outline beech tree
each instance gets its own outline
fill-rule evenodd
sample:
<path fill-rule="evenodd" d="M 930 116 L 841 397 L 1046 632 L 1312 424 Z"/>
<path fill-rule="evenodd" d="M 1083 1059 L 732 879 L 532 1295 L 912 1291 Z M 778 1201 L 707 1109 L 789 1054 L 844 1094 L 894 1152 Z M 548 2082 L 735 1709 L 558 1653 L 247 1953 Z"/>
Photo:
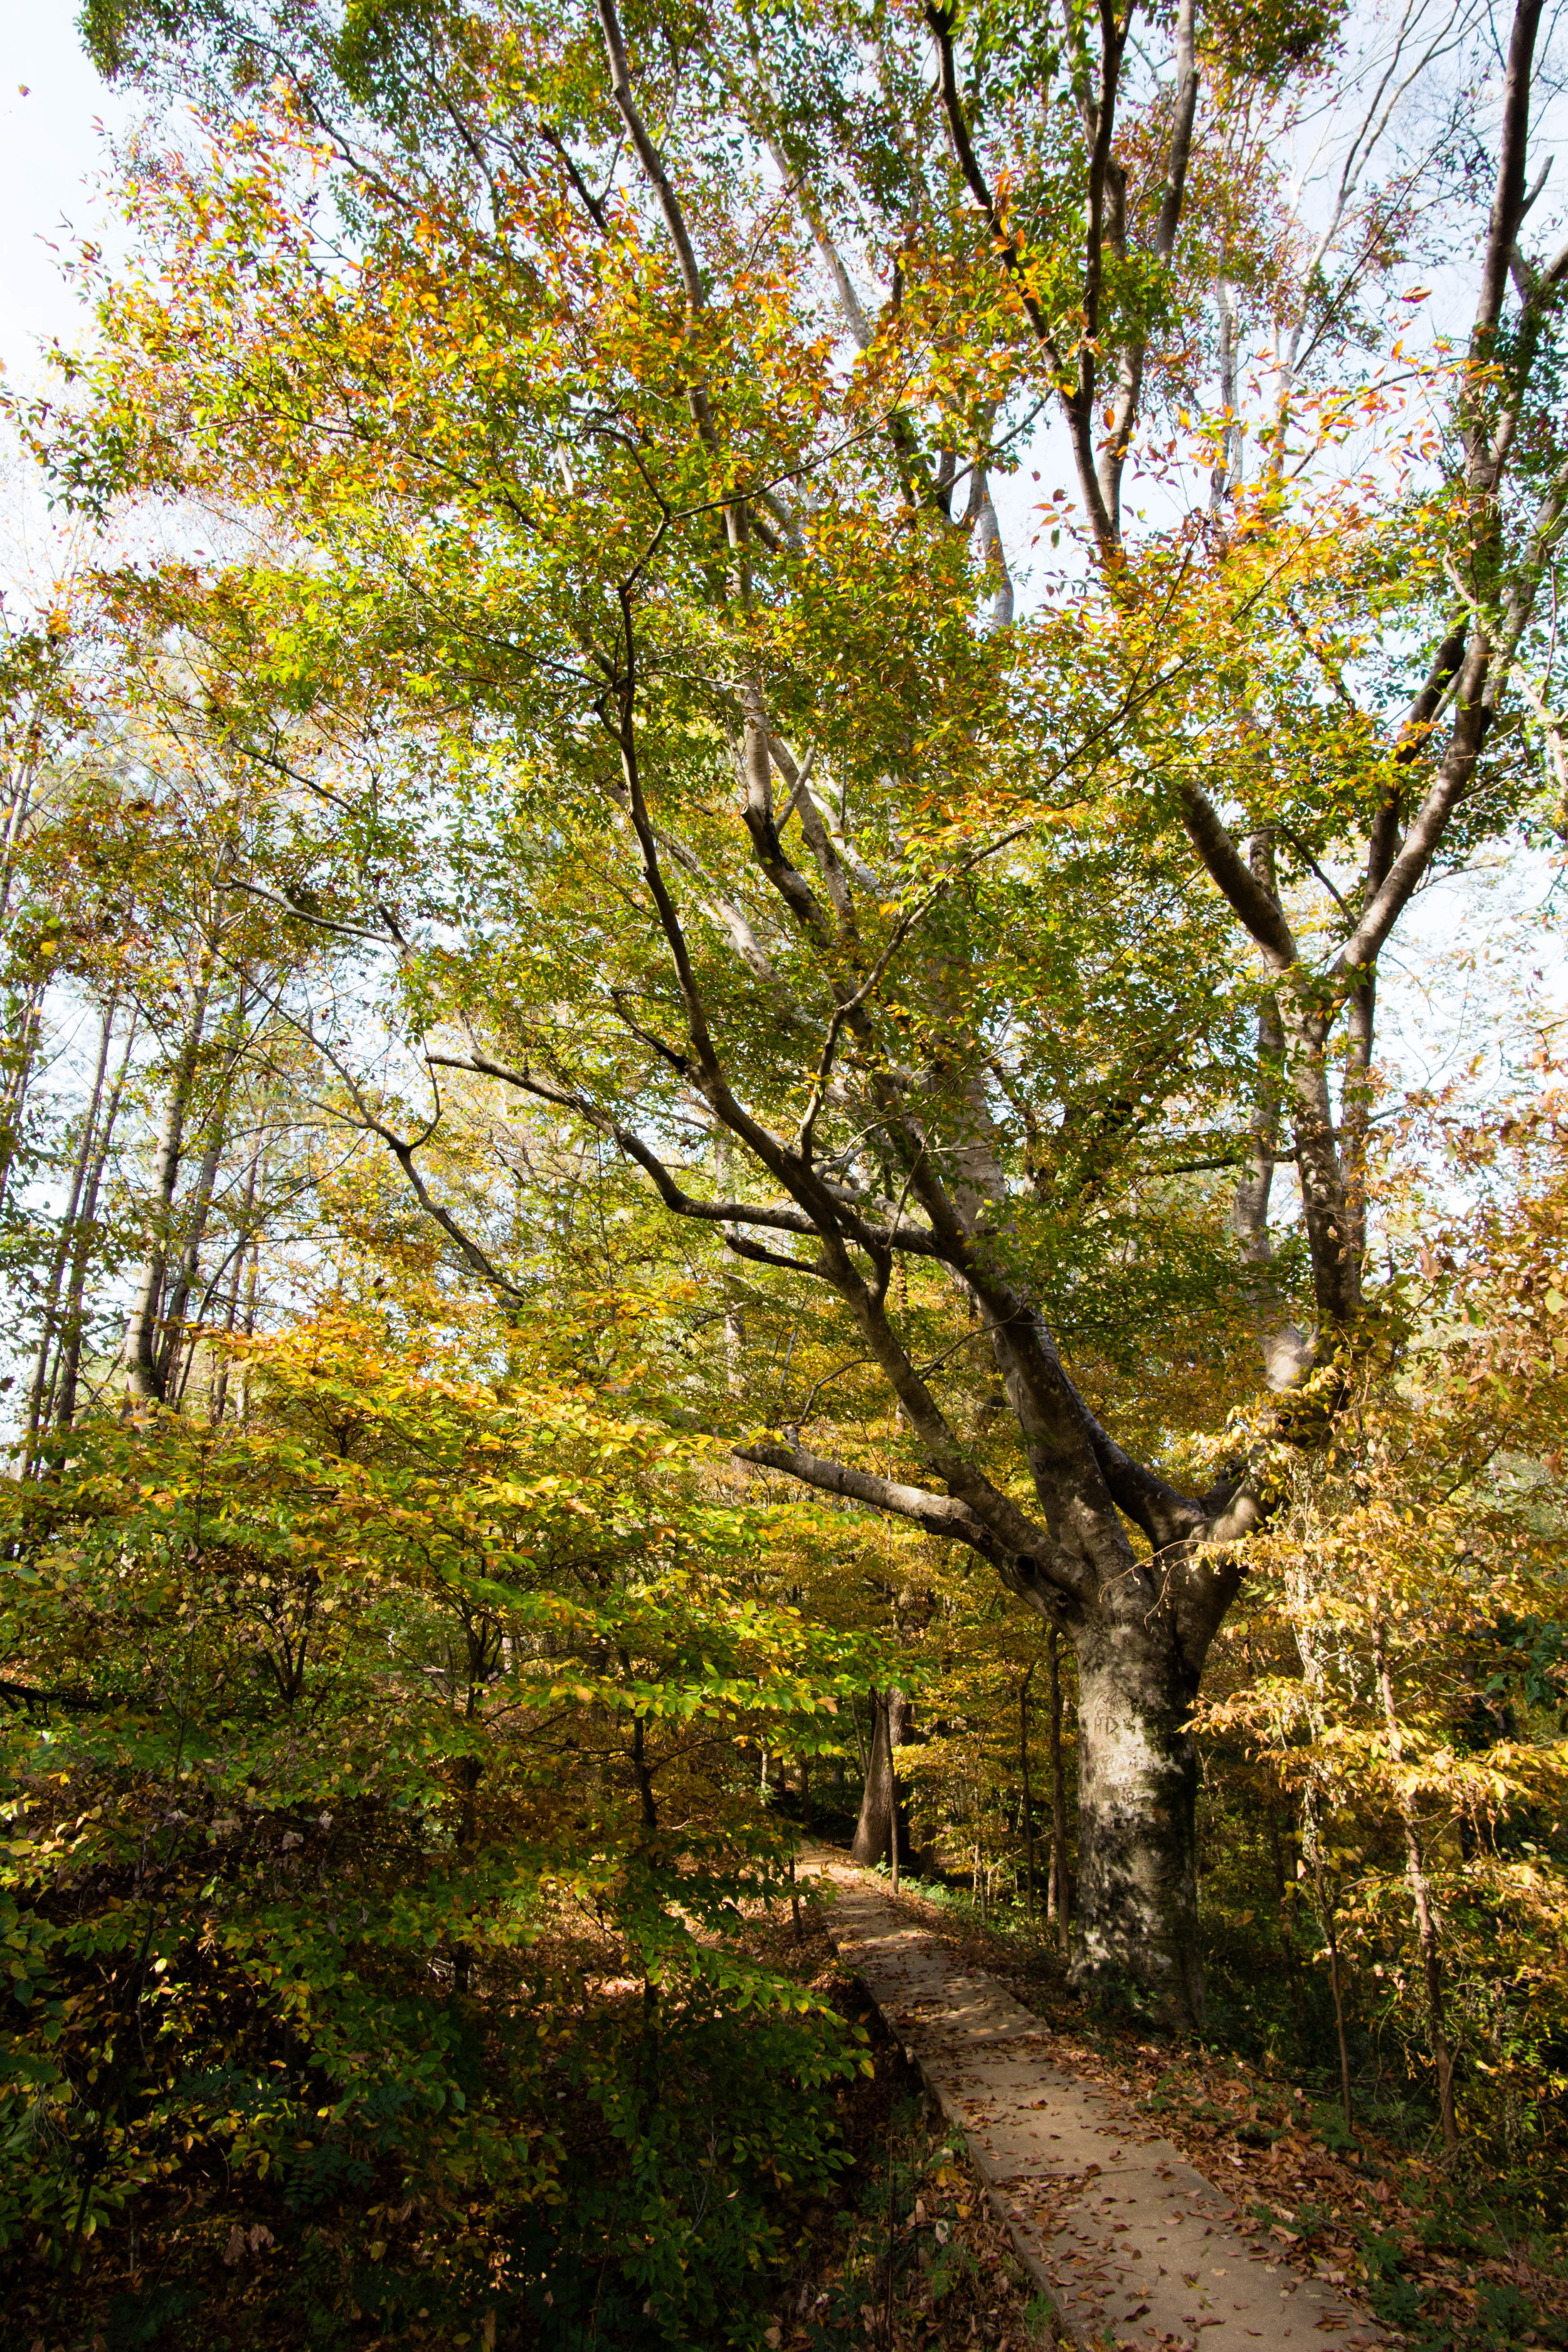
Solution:
<path fill-rule="evenodd" d="M 451 1072 L 490 1081 L 616 1150 L 712 1247 L 708 1278 L 753 1285 L 729 1432 L 740 1459 L 971 1549 L 1073 1647 L 1080 1699 L 1078 1973 L 1199 2016 L 1191 1708 L 1270 1495 L 1240 1443 L 1201 1492 L 1161 1469 L 1163 1433 L 1138 1398 L 1183 1363 L 1183 1317 L 1223 1278 L 1279 1393 L 1272 1434 L 1319 1443 L 1378 1323 L 1365 1209 L 1379 962 L 1419 887 L 1519 821 L 1538 781 L 1509 681 L 1542 657 L 1537 623 L 1568 496 L 1552 383 L 1567 251 L 1536 250 L 1541 1 L 1348 20 L 1329 8 L 742 5 L 597 7 L 91 0 L 83 21 L 102 67 L 181 93 L 203 125 L 130 169 L 139 257 L 106 298 L 86 404 L 33 415 L 63 485 L 83 501 L 158 494 L 285 518 L 299 551 L 171 566 L 124 583 L 157 621 L 232 654 L 231 741 L 270 740 L 280 708 L 374 709 L 403 743 L 419 848 L 389 855 L 384 781 L 324 763 L 306 780 L 349 808 L 361 887 L 335 875 L 315 914 L 382 936 L 437 1092 L 417 1124 L 372 1088 L 353 1097 L 471 1270 L 522 1312 L 529 1285 L 419 1170 Z M 878 1446 L 757 1341 L 815 1291 L 857 1392 L 883 1400 Z M 1475 251 L 1463 337 L 1415 343 L 1404 280 L 1450 251 Z M 1032 530 L 1068 553 L 1027 582 L 1003 525 L 1007 477 L 1061 466 Z M 1193 1178 L 1231 1170 L 1237 1247 L 1221 1250 Z M 1271 1181 L 1288 1162 L 1300 1192 L 1295 1254 L 1271 1245 Z M 1098 1350 L 1121 1366 L 1121 1420 L 1083 1373 Z M 1312 120 L 1331 123 L 1323 170 L 1293 169 Z"/>

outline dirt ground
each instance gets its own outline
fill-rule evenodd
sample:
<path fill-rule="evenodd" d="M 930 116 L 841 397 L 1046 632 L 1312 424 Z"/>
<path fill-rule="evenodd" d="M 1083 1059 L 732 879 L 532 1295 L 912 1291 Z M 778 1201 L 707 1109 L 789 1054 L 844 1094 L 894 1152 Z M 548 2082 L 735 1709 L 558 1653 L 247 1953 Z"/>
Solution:
<path fill-rule="evenodd" d="M 1558 2251 L 1505 2234 L 1489 2208 L 1484 2181 L 1448 2176 L 1438 2163 L 1358 2130 L 1355 2147 L 1345 2147 L 1336 2121 L 1284 2075 L 1205 2045 L 1152 2039 L 1147 2031 L 1089 2020 L 1067 1986 L 1059 1959 L 1044 1939 L 1024 1945 L 910 1892 L 906 1882 L 900 1899 L 968 1966 L 989 1971 L 1054 2031 L 1053 2056 L 1132 2110 L 1153 2116 L 1194 2167 L 1236 2203 L 1242 2235 L 1268 2239 L 1270 2257 L 1344 2289 L 1374 2311 L 1392 2341 L 1420 2352 L 1513 2352 L 1513 2347 L 1568 2347 L 1568 2273 Z M 941 2129 L 908 2120 L 921 2091 L 897 2046 L 882 2042 L 872 2095 L 852 2112 L 861 2195 L 909 2134 L 910 2188 L 895 2193 L 894 2282 L 889 2316 L 886 2243 L 870 2258 L 871 2221 L 887 2208 L 870 2193 L 868 2221 L 840 2231 L 809 2294 L 805 2275 L 778 2315 L 781 2346 L 827 2346 L 855 2336 L 900 2347 L 1047 2346 L 1055 2336 L 962 2153 L 943 2158 Z M 802 1906 L 812 1955 L 829 1972 L 837 1965 L 817 1906 Z M 882 2284 L 883 2303 L 868 2291 L 858 2313 L 848 2307 L 867 2277 Z M 935 2195 L 949 2234 L 934 2245 Z M 963 2252 L 945 2267 L 934 2258 L 956 2245 Z M 808 2313 L 833 2313 L 837 2334 Z M 917 2197 L 927 2218 L 910 2222 Z"/>

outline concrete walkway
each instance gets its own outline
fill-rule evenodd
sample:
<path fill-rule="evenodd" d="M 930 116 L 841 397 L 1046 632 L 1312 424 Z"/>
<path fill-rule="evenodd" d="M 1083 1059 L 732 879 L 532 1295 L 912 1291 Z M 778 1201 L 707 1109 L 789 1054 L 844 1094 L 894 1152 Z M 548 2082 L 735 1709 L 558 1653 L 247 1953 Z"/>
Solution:
<path fill-rule="evenodd" d="M 906 2047 L 950 2123 L 957 2126 L 1026 2268 L 1057 2306 L 1065 2331 L 1085 2346 L 1138 2347 L 1138 2352 L 1261 2352 L 1261 2347 L 1331 2346 L 1352 2352 L 1389 2340 L 1325 2284 L 1301 2278 L 1237 2233 L 1234 2207 L 1162 2135 L 1051 2062 L 1049 2032 L 991 1977 L 964 1969 L 941 1941 L 855 1868 L 822 1853 L 811 1864 L 836 1885 L 826 1921 L 840 1955 L 867 1986 L 891 2031 Z"/>

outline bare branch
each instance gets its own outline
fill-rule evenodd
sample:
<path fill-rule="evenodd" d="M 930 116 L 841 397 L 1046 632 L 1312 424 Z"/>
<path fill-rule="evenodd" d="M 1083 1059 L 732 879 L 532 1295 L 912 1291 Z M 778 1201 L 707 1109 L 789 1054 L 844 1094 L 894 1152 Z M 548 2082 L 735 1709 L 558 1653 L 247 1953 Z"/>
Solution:
<path fill-rule="evenodd" d="M 1296 942 L 1281 908 L 1251 871 L 1210 800 L 1195 785 L 1184 782 L 1177 784 L 1176 794 L 1183 821 L 1205 866 L 1276 971 L 1287 970 L 1297 959 Z"/>
<path fill-rule="evenodd" d="M 795 1443 L 760 1441 L 734 1450 L 736 1459 L 784 1473 L 824 1492 L 866 1504 L 913 1523 L 933 1537 L 963 1542 L 994 1561 L 1010 1558 L 963 1501 L 908 1486 L 812 1454 Z M 1042 1529 L 1039 1539 L 1043 1547 L 1048 1541 Z"/>
<path fill-rule="evenodd" d="M 632 89 L 625 40 L 613 0 L 595 0 L 609 62 L 612 94 L 630 135 L 637 154 L 653 190 L 675 248 L 689 310 L 702 310 L 707 297 L 704 283 L 679 204 L 667 174 L 662 158 L 643 121 Z"/>
<path fill-rule="evenodd" d="M 1510 257 L 1524 214 L 1526 156 L 1529 131 L 1533 52 L 1544 0 L 1517 0 L 1508 54 L 1499 168 L 1471 341 L 1471 358 L 1479 358 L 1495 335 L 1509 282 Z"/>

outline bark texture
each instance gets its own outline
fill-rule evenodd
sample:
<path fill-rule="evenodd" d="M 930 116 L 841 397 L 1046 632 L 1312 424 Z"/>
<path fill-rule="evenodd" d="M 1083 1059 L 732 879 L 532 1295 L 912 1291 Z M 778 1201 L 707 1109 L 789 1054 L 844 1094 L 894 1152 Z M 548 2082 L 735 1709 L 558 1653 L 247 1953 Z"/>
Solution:
<path fill-rule="evenodd" d="M 894 1767 L 894 1751 L 903 1744 L 909 1712 L 906 1697 L 895 1685 L 870 1693 L 873 1726 L 860 1811 L 851 1848 L 852 1859 L 866 1866 L 886 1859 L 904 1866 L 912 1859 L 905 1809 Z"/>
<path fill-rule="evenodd" d="M 1064 1956 L 1070 1953 L 1071 1919 L 1076 1906 L 1073 1898 L 1068 1854 L 1067 1791 L 1063 1748 L 1063 1696 L 1061 1684 L 1058 1633 L 1053 1625 L 1047 1632 L 1047 1663 L 1052 1811 L 1051 1861 L 1047 1910 Z"/>
<path fill-rule="evenodd" d="M 211 980 L 211 958 L 205 961 L 171 1077 L 156 1148 L 144 1251 L 127 1321 L 122 1354 L 127 1408 L 163 1399 L 164 1373 L 160 1345 L 159 1318 L 173 1238 L 174 1196 L 184 1159 L 184 1131 L 198 1066 Z"/>
<path fill-rule="evenodd" d="M 1198 1760 L 1189 1724 L 1194 1685 L 1158 1621 L 1095 1630 L 1079 1643 L 1080 1755 L 1079 1827 L 1079 1905 L 1073 1939 L 1072 1979 L 1085 1990 L 1136 1986 L 1163 2022 L 1202 2024 L 1204 2006 L 1202 1958 L 1198 1937 L 1195 1823 Z"/>

